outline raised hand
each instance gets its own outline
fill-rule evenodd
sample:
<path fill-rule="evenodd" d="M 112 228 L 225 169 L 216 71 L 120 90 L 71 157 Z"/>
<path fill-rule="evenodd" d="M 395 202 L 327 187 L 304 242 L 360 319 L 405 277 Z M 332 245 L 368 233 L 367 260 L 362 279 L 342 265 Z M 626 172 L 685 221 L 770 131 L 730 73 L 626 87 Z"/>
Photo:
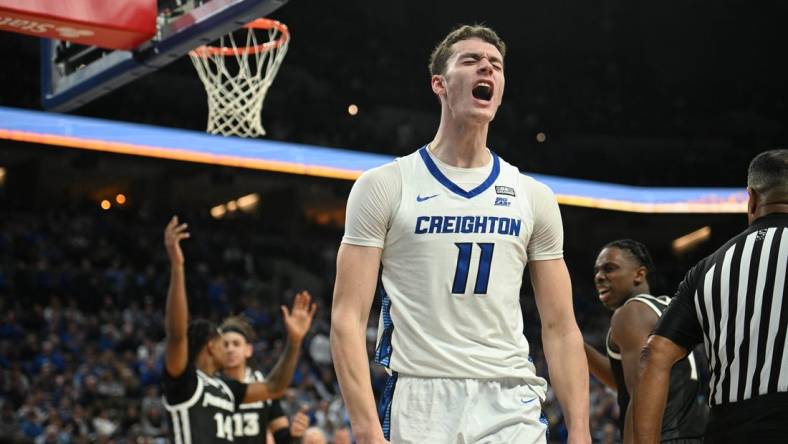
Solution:
<path fill-rule="evenodd" d="M 180 241 L 190 237 L 190 235 L 186 230 L 188 226 L 186 223 L 179 224 L 178 216 L 173 216 L 165 228 L 164 237 L 164 242 L 171 264 L 179 266 L 184 264 L 184 257 L 180 245 Z"/>
<path fill-rule="evenodd" d="M 309 418 L 306 413 L 308 412 L 308 407 L 305 406 L 300 408 L 298 412 L 292 417 L 290 428 L 290 433 L 291 437 L 299 438 L 303 436 L 306 430 L 309 426 Z"/>
<path fill-rule="evenodd" d="M 311 303 L 311 294 L 307 291 L 301 291 L 295 296 L 291 311 L 285 306 L 281 306 L 285 325 L 289 340 L 294 343 L 300 343 L 308 332 L 317 307 L 315 303 Z"/>

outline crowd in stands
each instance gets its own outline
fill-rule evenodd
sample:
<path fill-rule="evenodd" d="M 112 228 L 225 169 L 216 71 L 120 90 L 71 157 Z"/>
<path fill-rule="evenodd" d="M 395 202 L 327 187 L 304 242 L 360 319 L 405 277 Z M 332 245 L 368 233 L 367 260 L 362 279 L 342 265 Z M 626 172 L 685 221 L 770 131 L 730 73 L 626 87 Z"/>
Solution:
<path fill-rule="evenodd" d="M 157 218 L 134 212 L 104 212 L 59 210 L 43 214 L 8 212 L 0 220 L 0 443 L 70 444 L 87 443 L 167 443 L 169 425 L 161 400 L 164 304 L 168 274 L 162 239 L 165 217 Z M 349 424 L 331 363 L 328 340 L 333 261 L 341 232 L 292 240 L 292 248 L 276 248 L 283 240 L 254 232 L 250 221 L 217 221 L 196 215 L 182 215 L 190 224 L 192 238 L 185 243 L 188 297 L 192 315 L 211 318 L 217 321 L 230 314 L 244 314 L 256 330 L 254 366 L 265 371 L 272 367 L 282 349 L 284 332 L 278 307 L 297 291 L 305 287 L 316 296 L 320 307 L 294 378 L 282 404 L 289 415 L 308 405 L 311 424 L 324 430 L 329 438 L 335 429 Z M 615 442 L 617 409 L 614 395 L 592 381 L 592 427 L 597 442 Z M 565 436 L 561 412 L 551 392 L 544 408 L 555 441 Z M 526 323 L 539 373 L 546 376 L 546 366 L 539 347 L 537 323 Z M 376 394 L 381 393 L 387 374 L 375 366 L 372 379 Z M 372 312 L 368 336 L 368 351 L 374 351 L 377 315 Z M 586 332 L 589 339 L 600 342 L 606 325 L 601 321 L 594 332 Z M 525 319 L 536 318 L 532 298 L 524 298 Z"/>

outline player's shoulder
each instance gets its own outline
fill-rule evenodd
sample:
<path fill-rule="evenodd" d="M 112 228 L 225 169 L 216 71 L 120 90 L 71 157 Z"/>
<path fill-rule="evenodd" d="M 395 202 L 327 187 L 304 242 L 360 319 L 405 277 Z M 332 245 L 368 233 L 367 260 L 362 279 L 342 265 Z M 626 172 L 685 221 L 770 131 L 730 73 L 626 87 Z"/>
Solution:
<path fill-rule="evenodd" d="M 665 295 L 656 296 L 654 295 L 642 293 L 634 296 L 627 300 L 622 308 L 628 307 L 627 310 L 636 310 L 640 311 L 644 310 L 654 312 L 658 318 L 669 304 L 671 299 L 671 298 Z"/>
<path fill-rule="evenodd" d="M 636 296 L 627 300 L 625 303 L 615 310 L 611 318 L 611 323 L 614 323 L 616 320 L 626 322 L 631 322 L 641 320 L 649 315 L 654 314 L 653 309 L 648 305 L 652 302 L 647 299 Z"/>
<path fill-rule="evenodd" d="M 533 200 L 536 201 L 544 199 L 551 200 L 555 200 L 555 194 L 551 188 L 543 182 L 531 176 L 521 172 L 519 175 L 519 185 L 522 191 Z"/>
<path fill-rule="evenodd" d="M 649 305 L 645 299 L 636 299 L 633 297 L 613 312 L 610 323 L 611 327 L 611 335 L 616 343 L 620 343 L 622 337 L 639 332 L 644 332 L 651 331 L 659 318 L 661 311 Z"/>
<path fill-rule="evenodd" d="M 400 167 L 398 161 L 392 161 L 368 170 L 361 174 L 357 180 L 357 184 L 361 184 L 367 186 L 385 186 L 401 182 Z"/>

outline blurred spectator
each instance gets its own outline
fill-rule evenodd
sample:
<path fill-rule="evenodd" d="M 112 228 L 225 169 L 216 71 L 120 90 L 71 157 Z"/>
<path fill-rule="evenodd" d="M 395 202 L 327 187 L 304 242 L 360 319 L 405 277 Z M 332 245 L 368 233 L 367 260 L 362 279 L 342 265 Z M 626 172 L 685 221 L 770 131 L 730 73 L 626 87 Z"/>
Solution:
<path fill-rule="evenodd" d="M 113 444 L 142 443 L 165 444 L 170 429 L 161 401 L 164 296 L 166 292 L 166 263 L 159 249 L 160 229 L 130 214 L 131 221 L 106 215 L 94 218 L 86 213 L 53 212 L 46 214 L 7 213 L 0 221 L 1 242 L 0 257 L 4 279 L 0 303 L 0 436 L 40 443 L 76 444 L 97 442 Z M 341 233 L 287 240 L 288 248 L 281 248 L 281 239 L 250 235 L 243 220 L 217 224 L 211 220 L 190 217 L 191 230 L 211 235 L 196 236 L 186 244 L 193 270 L 186 285 L 195 301 L 192 314 L 219 320 L 226 313 L 245 314 L 255 327 L 254 366 L 266 372 L 274 365 L 283 347 L 279 304 L 290 297 L 301 275 L 317 282 L 333 274 L 333 262 L 314 256 L 316 252 L 334 251 Z M 349 420 L 336 381 L 328 349 L 329 309 L 320 309 L 292 385 L 282 400 L 283 411 L 290 417 L 305 407 L 316 442 L 350 443 Z M 591 411 L 595 440 L 603 440 L 618 414 L 614 395 L 592 382 Z M 559 441 L 564 434 L 561 412 L 551 392 L 542 408 L 550 423 L 552 437 Z M 539 324 L 526 323 L 538 372 L 547 374 L 538 339 Z M 381 391 L 387 375 L 381 367 L 372 366 L 371 375 L 376 397 Z M 603 321 L 586 330 L 590 342 L 603 339 L 606 326 Z M 377 317 L 372 314 L 367 336 L 367 350 L 374 353 Z M 324 284 L 323 293 L 314 293 L 320 306 L 330 308 L 330 285 Z M 528 298 L 522 299 L 526 318 L 534 314 Z M 577 318 L 594 317 L 581 308 Z M 288 265 L 277 268 L 264 266 L 275 262 Z M 244 243 L 234 243 L 242 232 Z"/>
<path fill-rule="evenodd" d="M 306 430 L 301 442 L 303 444 L 326 444 L 327 440 L 325 434 L 320 428 L 316 427 L 311 427 Z"/>

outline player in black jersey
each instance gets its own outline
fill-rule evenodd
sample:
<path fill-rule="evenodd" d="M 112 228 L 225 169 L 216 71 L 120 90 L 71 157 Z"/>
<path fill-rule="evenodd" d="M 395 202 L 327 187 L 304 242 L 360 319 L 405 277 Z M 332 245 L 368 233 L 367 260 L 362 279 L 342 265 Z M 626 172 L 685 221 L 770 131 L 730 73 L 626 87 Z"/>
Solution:
<path fill-rule="evenodd" d="M 189 320 L 185 285 L 184 258 L 179 242 L 189 237 L 186 224 L 179 224 L 177 217 L 173 217 L 165 229 L 164 241 L 171 265 L 171 273 L 165 313 L 166 345 L 164 391 L 164 405 L 171 415 L 174 444 L 221 443 L 234 442 L 234 436 L 243 432 L 248 426 L 241 416 L 237 421 L 233 414 L 241 403 L 263 401 L 282 396 L 293 376 L 301 343 L 310 326 L 316 308 L 307 292 L 296 295 L 292 310 L 282 307 L 288 338 L 284 353 L 272 371 L 266 381 L 247 384 L 224 380 L 214 375 L 221 367 L 223 345 L 217 327 L 207 320 Z"/>
<path fill-rule="evenodd" d="M 659 318 L 671 299 L 666 296 L 650 296 L 649 278 L 653 276 L 654 266 L 649 253 L 643 244 L 629 239 L 612 241 L 604 246 L 597 258 L 594 269 L 594 279 L 600 301 L 613 312 L 606 340 L 607 358 L 587 343 L 585 349 L 591 373 L 604 384 L 617 391 L 620 414 L 619 425 L 623 443 L 633 442 L 632 413 L 630 398 L 637 386 L 638 368 L 640 353 Z M 676 363 L 671 372 L 668 405 L 662 426 L 662 442 L 679 443 L 701 442 L 708 414 L 707 408 L 699 399 L 702 389 L 694 356 L 690 353 L 686 358 Z"/>
<path fill-rule="evenodd" d="M 236 444 L 260 444 L 264 442 L 269 431 L 272 435 L 276 444 L 286 444 L 299 443 L 308 425 L 308 417 L 300 411 L 294 418 L 294 427 L 290 427 L 290 422 L 277 399 L 247 404 L 241 404 L 235 415 L 252 425 L 241 434 L 237 434 L 234 439 Z M 224 344 L 223 366 L 222 374 L 225 378 L 246 383 L 265 381 L 264 375 L 258 370 L 254 370 L 247 365 L 253 353 L 252 342 L 254 334 L 254 330 L 244 318 L 239 316 L 233 316 L 224 320 L 220 327 Z"/>

